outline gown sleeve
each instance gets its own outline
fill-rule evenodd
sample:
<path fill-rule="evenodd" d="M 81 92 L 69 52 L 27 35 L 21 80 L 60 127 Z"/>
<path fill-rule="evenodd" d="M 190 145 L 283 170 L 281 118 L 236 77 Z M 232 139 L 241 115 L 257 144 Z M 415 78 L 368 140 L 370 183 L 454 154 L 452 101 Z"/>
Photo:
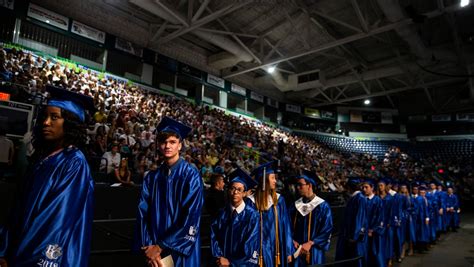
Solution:
<path fill-rule="evenodd" d="M 245 243 L 245 252 L 246 258 L 242 259 L 242 262 L 236 262 L 232 265 L 239 266 L 257 266 L 258 261 L 259 239 L 259 216 L 255 212 L 251 217 L 245 232 L 244 235 L 248 237 Z"/>
<path fill-rule="evenodd" d="M 282 233 L 280 233 L 281 237 L 281 240 L 285 243 L 280 246 L 286 250 L 286 251 L 285 255 L 288 256 L 293 254 L 294 253 L 294 249 L 292 235 L 291 224 L 289 216 L 284 199 L 281 195 L 278 201 L 279 211 L 280 214 L 279 217 L 280 222 L 278 223 L 281 225 L 280 229 L 283 229 Z"/>
<path fill-rule="evenodd" d="M 211 227 L 210 233 L 211 243 L 211 251 L 212 255 L 214 258 L 223 257 L 224 255 L 219 243 L 218 236 L 226 234 L 222 232 L 222 225 L 225 220 L 223 220 L 223 216 L 225 212 L 224 208 L 222 211 L 221 209 L 219 216 L 212 222 Z"/>
<path fill-rule="evenodd" d="M 150 186 L 150 181 L 152 178 L 151 173 L 148 173 L 143 182 L 141 193 L 139 200 L 137 216 L 137 223 L 135 240 L 134 245 L 134 250 L 139 251 L 142 246 L 147 246 L 152 244 L 148 227 L 148 223 L 149 219 L 148 212 L 150 200 L 150 192 L 149 188 Z"/>
<path fill-rule="evenodd" d="M 322 225 L 321 229 L 316 237 L 312 240 L 314 244 L 318 249 L 326 251 L 330 248 L 329 247 L 330 239 L 333 228 L 333 222 L 332 217 L 331 210 L 329 206 L 326 202 L 324 202 L 321 207 L 321 211 L 320 215 L 322 216 L 321 220 L 315 220 L 318 224 L 322 224 Z"/>
<path fill-rule="evenodd" d="M 164 237 L 156 243 L 163 248 L 168 248 L 179 253 L 189 256 L 193 250 L 200 233 L 199 229 L 202 206 L 203 206 L 203 187 L 202 180 L 198 172 L 194 170 L 187 170 L 186 177 L 186 182 L 183 187 L 183 197 L 180 201 L 179 214 L 180 214 L 179 218 L 167 231 Z M 175 205 L 175 202 L 170 204 Z"/>
<path fill-rule="evenodd" d="M 362 241 L 368 229 L 367 228 L 366 211 L 365 204 L 366 206 L 365 200 L 366 199 L 360 196 L 358 194 L 352 203 L 354 204 L 350 207 L 348 208 L 355 209 L 356 209 L 355 218 L 355 224 L 354 231 L 352 234 L 351 239 L 354 240 L 358 241 Z"/>

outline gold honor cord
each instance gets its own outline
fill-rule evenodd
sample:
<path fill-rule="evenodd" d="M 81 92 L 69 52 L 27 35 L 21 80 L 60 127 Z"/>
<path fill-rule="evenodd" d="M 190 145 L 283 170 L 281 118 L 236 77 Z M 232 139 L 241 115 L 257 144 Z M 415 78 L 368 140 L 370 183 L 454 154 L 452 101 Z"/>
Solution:
<path fill-rule="evenodd" d="M 279 231 L 278 214 L 277 209 L 274 202 L 274 204 L 275 222 L 276 240 L 276 254 L 275 265 L 276 267 L 281 264 L 280 257 L 279 239 Z"/>
<path fill-rule="evenodd" d="M 262 211 L 259 211 L 260 215 L 260 249 L 259 262 L 259 266 L 262 267 L 263 267 L 263 234 L 263 226 Z"/>
<path fill-rule="evenodd" d="M 311 226 L 312 210 L 309 215 L 308 228 L 308 243 L 310 240 L 311 234 L 310 230 L 311 232 Z M 310 264 L 310 251 L 308 251 L 308 253 L 306 255 L 306 260 L 307 264 Z"/>

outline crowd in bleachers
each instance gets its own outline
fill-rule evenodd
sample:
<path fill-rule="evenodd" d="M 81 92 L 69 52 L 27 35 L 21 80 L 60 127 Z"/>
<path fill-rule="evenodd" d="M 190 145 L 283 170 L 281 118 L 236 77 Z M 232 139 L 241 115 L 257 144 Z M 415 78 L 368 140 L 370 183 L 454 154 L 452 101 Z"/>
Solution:
<path fill-rule="evenodd" d="M 286 180 L 298 174 L 305 168 L 317 173 L 321 182 L 320 191 L 343 191 L 348 176 L 354 176 L 374 178 L 388 176 L 400 181 L 410 182 L 415 179 L 426 179 L 456 177 L 455 184 L 464 188 L 472 188 L 472 165 L 464 161 L 443 162 L 433 157 L 414 159 L 395 146 L 377 146 L 375 150 L 368 149 L 347 153 L 343 149 L 329 145 L 313 138 L 298 136 L 255 120 L 225 114 L 224 111 L 193 103 L 185 99 L 144 90 L 134 84 L 88 69 L 70 67 L 55 60 L 14 48 L 8 49 L 2 47 L 0 54 L 0 79 L 29 93 L 33 102 L 44 98 L 46 85 L 58 86 L 93 97 L 98 112 L 92 114 L 88 133 L 89 138 L 87 154 L 94 166 L 94 171 L 107 173 L 107 182 L 119 182 L 123 184 L 139 183 L 147 171 L 157 168 L 161 158 L 156 152 L 154 129 L 163 116 L 169 116 L 191 126 L 194 130 L 189 139 L 185 141 L 184 158 L 193 164 L 201 171 L 204 181 L 208 184 L 211 173 L 228 174 L 236 165 L 251 170 L 259 163 L 274 159 L 279 160 L 279 187 L 288 189 Z M 438 173 L 441 168 L 445 173 Z"/>

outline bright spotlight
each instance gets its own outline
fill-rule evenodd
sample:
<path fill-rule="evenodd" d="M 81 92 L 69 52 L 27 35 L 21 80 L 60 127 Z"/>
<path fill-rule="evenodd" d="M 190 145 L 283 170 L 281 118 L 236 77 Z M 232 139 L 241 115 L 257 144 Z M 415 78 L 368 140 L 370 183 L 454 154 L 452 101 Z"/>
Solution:
<path fill-rule="evenodd" d="M 372 102 L 368 99 L 366 99 L 365 101 L 364 99 L 364 104 L 367 105 L 368 105 Z"/>
<path fill-rule="evenodd" d="M 460 7 L 464 7 L 470 4 L 470 0 L 461 0 L 460 3 Z"/>
<path fill-rule="evenodd" d="M 276 66 L 272 66 L 268 68 L 267 71 L 267 72 L 271 74 L 272 73 L 274 72 L 276 68 L 274 67 Z"/>

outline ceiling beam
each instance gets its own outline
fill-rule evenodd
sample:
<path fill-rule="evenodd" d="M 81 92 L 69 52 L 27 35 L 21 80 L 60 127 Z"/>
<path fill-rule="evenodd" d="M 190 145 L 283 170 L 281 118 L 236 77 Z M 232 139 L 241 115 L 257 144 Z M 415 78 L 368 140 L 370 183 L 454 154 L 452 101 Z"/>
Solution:
<path fill-rule="evenodd" d="M 185 20 L 187 19 L 173 9 L 175 8 L 170 7 L 166 4 L 162 2 L 159 0 L 155 0 L 155 3 L 168 13 L 177 20 L 183 25 L 186 25 L 184 26 L 189 27 L 189 23 Z"/>
<path fill-rule="evenodd" d="M 196 29 L 214 20 L 241 8 L 247 5 L 253 1 L 246 1 L 235 5 L 231 5 L 223 8 L 197 21 L 188 27 L 176 31 L 159 40 L 158 44 L 163 44 L 172 40 L 180 36 Z"/>
<path fill-rule="evenodd" d="M 263 41 L 267 43 L 272 49 L 274 46 L 267 38 L 263 37 Z M 278 48 L 275 48 L 275 52 L 281 57 L 285 57 L 286 56 L 282 53 L 281 52 Z M 290 61 L 285 62 L 287 63 L 295 70 L 297 69 L 295 65 Z M 262 43 L 263 45 L 263 42 Z"/>
<path fill-rule="evenodd" d="M 231 37 L 245 50 L 254 58 L 256 62 L 260 64 L 262 63 L 261 59 L 257 56 L 255 54 L 252 50 L 241 41 L 239 37 L 238 38 L 235 34 L 231 34 Z M 227 31 L 230 32 L 230 30 L 227 25 L 224 24 L 221 19 L 217 18 L 217 22 Z M 212 11 L 211 9 L 207 7 L 206 10 L 211 13 L 212 13 Z"/>
<path fill-rule="evenodd" d="M 320 17 L 338 24 L 345 27 L 358 33 L 362 33 L 363 31 L 360 29 L 354 26 L 343 21 L 328 15 L 323 13 L 316 10 L 311 10 L 310 13 L 313 13 Z"/>
<path fill-rule="evenodd" d="M 402 92 L 415 89 L 419 89 L 420 88 L 419 84 L 414 86 L 406 86 L 389 90 L 356 96 L 342 99 L 326 103 L 322 103 L 315 106 L 313 107 L 317 107 L 330 105 L 343 103 L 367 98 L 383 96 Z M 448 78 L 450 79 L 446 79 L 425 83 L 425 86 L 432 87 L 442 84 L 458 82 L 463 80 L 463 78 Z"/>
<path fill-rule="evenodd" d="M 384 91 L 386 91 L 387 90 L 383 84 L 380 80 L 381 79 L 376 79 L 376 81 L 381 89 Z M 396 107 L 390 95 L 386 95 L 386 97 L 391 105 L 393 109 L 394 108 Z"/>
<path fill-rule="evenodd" d="M 210 2 L 212 0 L 204 0 L 204 1 L 200 6 L 199 8 L 194 15 L 191 20 L 192 23 L 196 22 L 200 17 Z"/>
<path fill-rule="evenodd" d="M 218 30 L 209 28 L 205 28 L 201 27 L 197 30 L 202 31 L 214 33 L 217 33 L 227 35 L 234 35 L 242 37 L 253 38 L 259 38 L 259 36 L 250 34 L 235 32 L 224 30 Z"/>
<path fill-rule="evenodd" d="M 368 24 L 367 23 L 357 2 L 357 0 L 351 0 L 351 2 L 353 9 L 354 9 L 360 24 L 361 24 L 361 26 L 364 31 L 364 32 L 368 32 L 369 30 Z"/>
<path fill-rule="evenodd" d="M 290 60 L 306 56 L 329 49 L 333 48 L 362 39 L 378 34 L 411 24 L 413 20 L 407 19 L 394 23 L 392 23 L 373 29 L 366 33 L 360 33 L 356 34 L 323 44 L 315 48 L 308 51 L 298 53 L 294 55 L 289 56 L 258 65 L 254 67 L 249 68 L 229 74 L 224 77 L 225 79 L 239 75 L 256 70 L 262 68 L 273 65 Z"/>
<path fill-rule="evenodd" d="M 188 5 L 187 12 L 188 10 L 187 16 L 187 20 L 188 24 L 191 24 L 192 23 L 192 19 L 194 10 L 194 0 L 188 0 Z"/>
<path fill-rule="evenodd" d="M 345 85 L 343 89 L 341 89 L 337 86 L 334 88 L 337 88 L 339 91 L 340 92 L 336 95 L 335 100 L 339 99 L 340 96 L 343 96 L 347 98 L 347 97 L 344 92 L 349 88 L 349 85 Z"/>

